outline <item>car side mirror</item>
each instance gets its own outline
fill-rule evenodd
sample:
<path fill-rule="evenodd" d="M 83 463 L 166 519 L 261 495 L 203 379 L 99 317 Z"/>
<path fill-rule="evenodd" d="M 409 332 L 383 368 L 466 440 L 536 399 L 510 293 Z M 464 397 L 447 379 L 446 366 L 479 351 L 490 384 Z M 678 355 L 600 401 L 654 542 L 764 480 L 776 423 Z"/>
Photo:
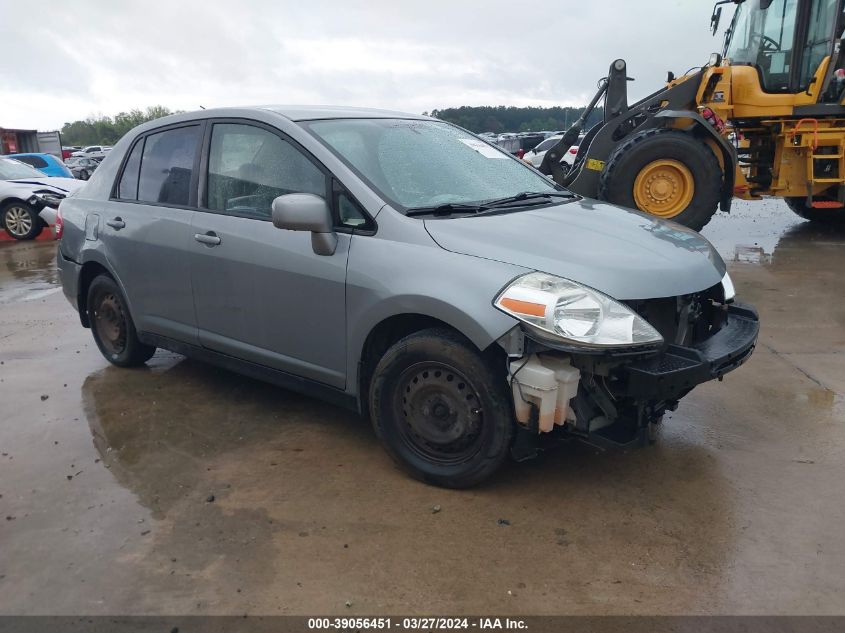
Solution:
<path fill-rule="evenodd" d="M 319 255 L 332 255 L 336 250 L 338 239 L 334 229 L 334 223 L 329 206 L 324 198 L 313 194 L 303 193 L 281 195 L 274 199 L 272 205 L 272 223 L 277 228 L 298 231 L 311 231 L 312 250 Z"/>

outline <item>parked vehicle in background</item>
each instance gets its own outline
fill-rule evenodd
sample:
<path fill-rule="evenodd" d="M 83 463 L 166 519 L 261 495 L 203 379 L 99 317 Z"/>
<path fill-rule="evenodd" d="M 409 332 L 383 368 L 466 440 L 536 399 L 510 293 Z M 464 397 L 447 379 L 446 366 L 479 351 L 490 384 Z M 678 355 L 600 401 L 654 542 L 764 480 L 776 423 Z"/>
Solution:
<path fill-rule="evenodd" d="M 64 162 L 75 178 L 82 180 L 88 180 L 93 173 L 100 164 L 100 160 L 84 156 L 72 156 Z"/>
<path fill-rule="evenodd" d="M 8 157 L 30 165 L 45 175 L 53 177 L 66 178 L 73 178 L 74 176 L 65 164 L 58 158 L 52 154 L 40 153 L 28 153 L 24 154 L 11 154 L 6 157 Z"/>
<path fill-rule="evenodd" d="M 57 210 L 59 202 L 72 192 L 77 190 L 85 184 L 68 177 L 49 177 L 27 164 L 7 157 L 0 157 L 0 225 L 10 237 L 19 240 L 30 240 L 38 236 L 47 225 L 55 223 Z"/>
<path fill-rule="evenodd" d="M 554 433 L 607 446 L 647 445 L 650 432 L 692 387 L 731 372 L 751 356 L 759 330 L 755 310 L 734 303 L 734 289 L 722 258 L 702 236 L 688 229 L 570 193 L 517 159 L 460 128 L 427 117 L 358 108 L 268 107 L 207 110 L 157 119 L 129 132 L 83 190 L 61 202 L 58 267 L 65 293 L 107 361 L 122 367 L 144 364 L 160 346 L 366 412 L 388 453 L 413 476 L 436 485 L 467 488 L 488 478 L 512 453 L 524 459 L 537 453 L 540 434 Z"/>
<path fill-rule="evenodd" d="M 523 159 L 531 164 L 536 168 L 540 166 L 547 149 L 555 145 L 562 137 L 562 135 L 554 135 L 549 137 L 540 143 L 534 148 L 526 153 Z"/>
<path fill-rule="evenodd" d="M 562 134 L 557 134 L 548 138 L 542 142 L 533 149 L 525 154 L 524 159 L 532 164 L 535 168 L 539 168 L 548 149 L 554 146 L 562 138 Z M 578 150 L 579 145 L 572 145 L 560 160 L 561 164 L 571 167 L 574 163 Z M 584 138 L 584 135 L 580 135 L 579 141 Z"/>
<path fill-rule="evenodd" d="M 74 152 L 81 151 L 82 147 L 80 146 L 62 146 L 62 160 L 66 160 L 71 157 Z"/>
<path fill-rule="evenodd" d="M 72 155 L 77 157 L 81 156 L 96 157 L 102 158 L 113 148 L 110 146 L 93 145 L 84 147 L 80 150 L 73 153 Z"/>

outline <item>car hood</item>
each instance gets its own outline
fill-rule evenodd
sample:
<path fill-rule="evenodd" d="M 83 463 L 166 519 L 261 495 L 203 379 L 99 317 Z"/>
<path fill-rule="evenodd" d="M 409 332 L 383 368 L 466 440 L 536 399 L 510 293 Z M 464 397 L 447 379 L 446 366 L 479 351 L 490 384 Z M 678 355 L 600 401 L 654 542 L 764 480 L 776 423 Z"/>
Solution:
<path fill-rule="evenodd" d="M 709 242 L 696 232 L 674 223 L 655 219 L 638 212 L 587 199 L 576 200 L 548 207 L 488 215 L 424 220 L 426 229 L 437 244 L 448 251 L 494 260 L 557 275 L 585 284 L 617 299 L 629 300 L 674 296 L 701 291 L 720 282 L 725 272 L 724 262 Z"/>
<path fill-rule="evenodd" d="M 4 181 L 5 185 L 4 190 L 11 190 L 26 191 L 30 192 L 42 189 L 49 189 L 62 194 L 66 196 L 79 189 L 85 185 L 85 183 L 72 178 L 52 177 L 43 176 L 45 177 L 19 179 Z"/>

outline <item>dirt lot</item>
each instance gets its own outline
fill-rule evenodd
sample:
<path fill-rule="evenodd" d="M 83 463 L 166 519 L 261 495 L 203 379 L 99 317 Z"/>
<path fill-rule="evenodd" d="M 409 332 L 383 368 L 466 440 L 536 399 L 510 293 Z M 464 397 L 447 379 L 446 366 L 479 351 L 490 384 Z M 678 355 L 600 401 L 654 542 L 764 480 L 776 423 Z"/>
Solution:
<path fill-rule="evenodd" d="M 758 305 L 762 321 L 761 343 L 749 363 L 723 381 L 699 387 L 666 422 L 659 444 L 643 450 L 600 454 L 584 445 L 561 446 L 533 463 L 509 465 L 490 485 L 468 492 L 443 491 L 412 481 L 394 467 L 364 422 L 337 408 L 160 351 L 145 370 L 122 370 L 107 365 L 56 285 L 53 242 L 0 244 L 0 614 L 279 614 L 482 613 L 486 614 L 635 613 L 845 613 L 845 231 L 822 231 L 798 221 L 780 202 L 738 204 L 733 215 L 718 217 L 705 232 L 725 256 L 742 299 Z"/>

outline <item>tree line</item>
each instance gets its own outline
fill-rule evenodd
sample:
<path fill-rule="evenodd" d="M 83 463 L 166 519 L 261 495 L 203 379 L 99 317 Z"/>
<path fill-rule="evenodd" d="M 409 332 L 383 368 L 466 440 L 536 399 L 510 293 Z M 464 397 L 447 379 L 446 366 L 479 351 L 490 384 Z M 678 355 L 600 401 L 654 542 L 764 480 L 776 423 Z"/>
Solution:
<path fill-rule="evenodd" d="M 560 107 L 462 106 L 450 108 L 432 110 L 429 115 L 455 124 L 474 132 L 518 132 L 560 130 L 567 129 L 584 111 L 584 107 Z M 111 116 L 102 115 L 65 123 L 61 129 L 64 145 L 113 145 L 126 133 L 134 127 L 145 122 L 179 112 L 160 105 L 154 105 L 143 110 L 134 109 Z M 601 109 L 596 109 L 587 120 L 587 127 L 599 121 L 602 115 Z"/>
<path fill-rule="evenodd" d="M 148 106 L 145 110 L 133 109 L 128 112 L 121 112 L 112 117 L 103 115 L 89 117 L 84 120 L 80 120 L 65 123 L 61 128 L 62 142 L 66 145 L 113 145 L 127 132 L 139 124 L 179 112 L 160 105 Z"/>
<path fill-rule="evenodd" d="M 566 130 L 584 111 L 585 107 L 548 107 L 478 106 L 463 106 L 454 108 L 436 109 L 426 114 L 453 123 L 476 133 L 489 132 L 499 133 L 504 132 L 528 132 Z M 588 118 L 585 128 L 589 127 L 602 119 L 602 109 L 596 108 Z"/>

